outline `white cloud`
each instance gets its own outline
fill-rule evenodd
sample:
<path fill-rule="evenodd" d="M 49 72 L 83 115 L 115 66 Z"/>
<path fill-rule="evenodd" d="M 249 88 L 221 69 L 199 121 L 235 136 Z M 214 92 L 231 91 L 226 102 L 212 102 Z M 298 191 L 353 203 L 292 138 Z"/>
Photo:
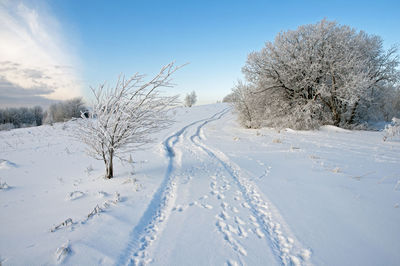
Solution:
<path fill-rule="evenodd" d="M 17 1 L 1 1 L 0 6 L 0 79 L 15 87 L 21 88 L 20 92 L 30 90 L 38 92 L 47 92 L 35 96 L 59 100 L 81 96 L 81 86 L 77 75 L 73 66 L 76 65 L 76 60 L 64 45 L 61 27 L 56 19 L 46 12 L 47 8 L 37 8 L 29 6 L 23 2 Z M 32 96 L 30 92 L 27 96 Z"/>

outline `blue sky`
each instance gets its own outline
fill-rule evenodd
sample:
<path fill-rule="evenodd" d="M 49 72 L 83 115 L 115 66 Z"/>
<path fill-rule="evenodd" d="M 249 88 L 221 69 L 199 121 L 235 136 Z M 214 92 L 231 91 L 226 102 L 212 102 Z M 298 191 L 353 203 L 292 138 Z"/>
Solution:
<path fill-rule="evenodd" d="M 155 73 L 162 66 L 174 60 L 178 64 L 190 63 L 174 75 L 175 88 L 166 90 L 170 93 L 184 95 L 192 90 L 196 91 L 200 104 L 216 102 L 228 94 L 236 81 L 242 78 L 241 69 L 249 52 L 261 49 L 266 41 L 272 41 L 277 33 L 290 29 L 294 29 L 303 24 L 315 23 L 324 18 L 381 36 L 386 47 L 399 43 L 400 30 L 399 1 L 224 1 L 102 1 L 86 0 L 14 1 L 4 0 L 3 12 L 11 13 L 10 17 L 20 16 L 19 12 L 13 15 L 13 9 L 19 9 L 22 3 L 28 10 L 36 11 L 38 23 L 49 36 L 54 36 L 54 46 L 62 47 L 49 57 L 56 58 L 61 57 L 60 65 L 68 66 L 80 91 L 85 97 L 89 96 L 89 86 L 95 86 L 107 80 L 112 84 L 120 73 L 128 75 L 138 72 L 150 75 Z M 9 58 L 3 59 L 0 52 L 0 61 L 14 61 Z M 75 96 L 76 92 L 70 95 Z"/>

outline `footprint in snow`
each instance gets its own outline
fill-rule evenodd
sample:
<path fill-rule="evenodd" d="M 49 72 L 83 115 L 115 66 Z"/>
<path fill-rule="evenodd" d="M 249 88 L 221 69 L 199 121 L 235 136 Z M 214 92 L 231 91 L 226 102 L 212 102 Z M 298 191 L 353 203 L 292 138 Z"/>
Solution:
<path fill-rule="evenodd" d="M 236 215 L 234 219 L 237 224 L 241 225 L 245 225 L 246 223 L 237 216 Z"/>
<path fill-rule="evenodd" d="M 219 229 L 222 231 L 224 231 L 226 227 L 226 223 L 224 222 L 220 219 L 216 222 L 216 225 L 218 228 Z"/>
<path fill-rule="evenodd" d="M 107 197 L 109 194 L 106 192 L 102 191 L 98 191 L 97 194 L 98 197 L 101 198 Z"/>
<path fill-rule="evenodd" d="M 261 226 L 257 223 L 257 219 L 253 216 L 251 215 L 250 214 L 249 219 L 254 226 L 258 228 L 259 227 Z"/>
<path fill-rule="evenodd" d="M 242 226 L 238 225 L 238 236 L 245 238 L 249 235 L 247 233 L 246 231 Z"/>
<path fill-rule="evenodd" d="M 181 183 L 181 184 L 185 184 L 184 185 L 189 183 L 192 179 L 192 176 L 188 176 L 188 177 L 184 179 Z"/>
<path fill-rule="evenodd" d="M 230 216 L 224 211 L 223 210 L 220 214 L 220 217 L 224 220 L 226 220 L 230 218 Z"/>
<path fill-rule="evenodd" d="M 229 203 L 223 202 L 222 201 L 221 206 L 225 211 L 229 205 L 227 204 Z"/>
<path fill-rule="evenodd" d="M 178 205 L 172 209 L 172 211 L 176 211 L 180 212 L 184 211 L 187 207 L 187 206 L 182 205 Z"/>
<path fill-rule="evenodd" d="M 198 202 L 196 201 L 189 203 L 189 207 L 190 206 L 198 205 Z"/>
<path fill-rule="evenodd" d="M 227 224 L 227 229 L 228 231 L 237 235 L 239 235 L 239 233 L 238 229 L 237 229 L 231 225 L 229 224 Z"/>
<path fill-rule="evenodd" d="M 225 191 L 231 190 L 230 189 L 230 185 L 229 184 L 225 184 L 222 186 L 220 186 L 220 190 Z"/>
<path fill-rule="evenodd" d="M 204 208 L 209 209 L 213 209 L 213 206 L 212 206 L 208 204 L 202 204 L 201 206 Z"/>
<path fill-rule="evenodd" d="M 264 234 L 260 229 L 260 228 L 257 227 L 254 231 L 255 234 L 260 238 L 264 238 L 265 235 Z"/>
<path fill-rule="evenodd" d="M 239 263 L 237 261 L 233 260 L 228 260 L 226 263 L 227 266 L 239 266 Z"/>
<path fill-rule="evenodd" d="M 81 198 L 85 195 L 85 193 L 81 191 L 74 191 L 69 193 L 68 194 L 67 199 L 70 200 L 75 200 Z"/>
<path fill-rule="evenodd" d="M 208 195 L 204 195 L 200 197 L 199 200 L 203 200 L 208 198 Z"/>
<path fill-rule="evenodd" d="M 242 203 L 242 207 L 249 209 L 250 209 L 250 207 L 248 203 L 247 202 L 243 202 L 245 203 Z"/>
<path fill-rule="evenodd" d="M 220 193 L 216 190 L 213 190 L 209 193 L 213 195 L 217 195 Z"/>

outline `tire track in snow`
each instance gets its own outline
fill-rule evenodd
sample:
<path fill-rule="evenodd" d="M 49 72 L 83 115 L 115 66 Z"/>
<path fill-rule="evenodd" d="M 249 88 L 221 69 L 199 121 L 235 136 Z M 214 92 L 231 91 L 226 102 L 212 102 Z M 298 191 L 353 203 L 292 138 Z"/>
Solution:
<path fill-rule="evenodd" d="M 202 142 L 202 128 L 209 123 L 223 117 L 227 111 L 221 113 L 213 119 L 205 121 L 199 125 L 194 135 L 190 137 L 191 142 L 198 147 L 213 159 L 219 163 L 234 180 L 242 194 L 246 205 L 250 209 L 254 216 L 254 220 L 260 227 L 257 232 L 257 235 L 267 235 L 270 246 L 278 262 L 282 265 L 310 265 L 310 258 L 311 252 L 307 249 L 303 248 L 300 242 L 294 237 L 289 228 L 275 207 L 270 203 L 265 201 L 261 196 L 256 185 L 247 178 L 243 178 L 240 172 L 240 168 L 233 163 L 225 154 L 218 150 L 211 148 Z M 232 246 L 236 250 L 235 245 Z"/>
<path fill-rule="evenodd" d="M 177 176 L 173 174 L 180 159 L 176 156 L 178 152 L 176 148 L 177 143 L 181 141 L 182 137 L 189 128 L 199 123 L 206 122 L 214 119 L 226 111 L 228 109 L 224 109 L 209 118 L 196 121 L 184 127 L 166 139 L 163 144 L 168 160 L 169 160 L 165 176 L 161 184 L 151 200 L 149 205 L 136 226 L 132 230 L 129 235 L 129 240 L 124 250 L 120 256 L 116 264 L 119 265 L 142 265 L 151 262 L 146 251 L 152 243 L 162 231 L 162 226 L 164 225 L 170 214 L 176 198 L 177 188 L 177 184 L 176 180 Z"/>

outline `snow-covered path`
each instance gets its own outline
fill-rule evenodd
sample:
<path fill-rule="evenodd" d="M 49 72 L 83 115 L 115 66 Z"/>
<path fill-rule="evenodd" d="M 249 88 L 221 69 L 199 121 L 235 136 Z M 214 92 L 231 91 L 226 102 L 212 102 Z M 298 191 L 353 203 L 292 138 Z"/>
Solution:
<path fill-rule="evenodd" d="M 132 264 L 153 263 L 161 265 L 182 265 L 192 260 L 194 264 L 207 265 L 239 264 L 246 265 L 264 264 L 291 265 L 309 264 L 310 252 L 302 247 L 300 243 L 293 235 L 275 207 L 260 192 L 256 185 L 246 178 L 238 166 L 233 163 L 220 151 L 206 145 L 203 141 L 205 137 L 203 131 L 206 124 L 218 123 L 221 118 L 230 111 L 228 107 L 208 118 L 191 123 L 166 139 L 164 143 L 169 162 L 164 180 L 138 224 L 129 235 L 131 240 L 121 256 L 118 264 Z"/>
<path fill-rule="evenodd" d="M 400 143 L 397 139 L 382 141 L 382 132 L 352 131 L 327 126 L 315 131 L 302 131 L 265 129 L 253 130 L 240 128 L 228 104 L 217 104 L 175 109 L 176 121 L 172 128 L 157 134 L 159 142 L 146 150 L 133 152 L 133 163 L 116 162 L 114 179 L 108 180 L 102 178 L 104 171 L 102 162 L 93 160 L 85 154 L 83 144 L 70 139 L 69 133 L 76 126 L 73 122 L 0 132 L 0 265 L 143 265 L 400 265 Z"/>

